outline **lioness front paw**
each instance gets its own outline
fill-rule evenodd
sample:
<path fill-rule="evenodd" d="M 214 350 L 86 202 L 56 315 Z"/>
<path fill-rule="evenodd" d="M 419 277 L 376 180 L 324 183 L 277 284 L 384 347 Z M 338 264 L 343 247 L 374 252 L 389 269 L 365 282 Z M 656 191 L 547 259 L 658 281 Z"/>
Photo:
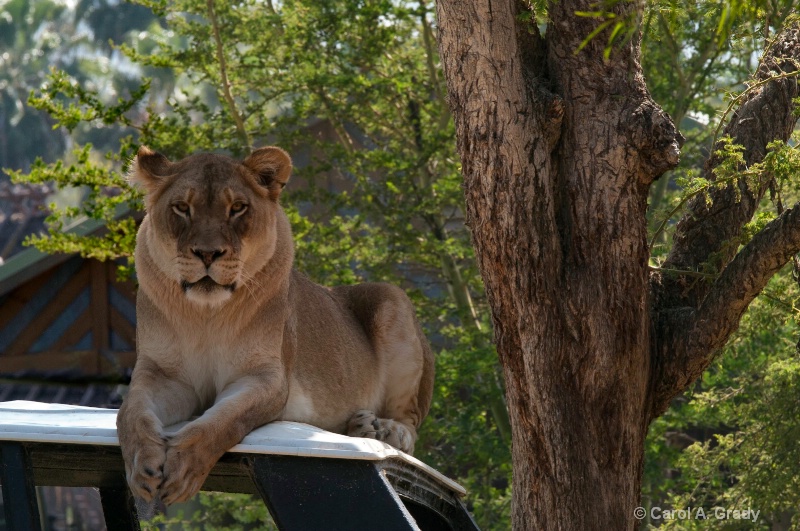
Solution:
<path fill-rule="evenodd" d="M 384 442 L 406 453 L 412 453 L 415 441 L 415 437 L 410 428 L 404 424 L 390 419 L 382 419 L 377 417 L 372 411 L 366 410 L 360 410 L 355 413 L 348 422 L 347 435 L 355 437 L 362 437 L 374 439 Z"/>
<path fill-rule="evenodd" d="M 165 478 L 160 490 L 161 500 L 168 505 L 188 500 L 200 490 L 208 475 L 219 457 L 209 452 L 207 443 L 199 432 L 180 433 L 168 441 L 164 471 Z"/>
<path fill-rule="evenodd" d="M 130 488 L 133 495 L 148 502 L 152 501 L 163 481 L 164 475 L 164 466 L 166 459 L 166 447 L 162 444 L 146 444 L 137 448 L 130 463 L 126 459 L 126 477 Z"/>

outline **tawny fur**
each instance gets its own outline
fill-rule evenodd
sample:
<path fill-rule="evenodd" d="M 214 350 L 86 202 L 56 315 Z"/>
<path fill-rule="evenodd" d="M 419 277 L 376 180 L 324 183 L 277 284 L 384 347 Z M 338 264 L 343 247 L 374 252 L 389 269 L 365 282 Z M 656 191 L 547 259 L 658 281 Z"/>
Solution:
<path fill-rule="evenodd" d="M 158 496 L 168 504 L 188 499 L 198 491 L 219 457 L 256 427 L 277 419 L 304 422 L 335 432 L 377 438 L 408 452 L 412 451 L 419 427 L 430 406 L 433 381 L 433 358 L 409 300 L 401 289 L 387 284 L 373 283 L 331 289 L 319 286 L 292 269 L 293 243 L 288 220 L 277 201 L 289 177 L 292 161 L 282 149 L 270 147 L 257 150 L 241 163 L 220 155 L 199 154 L 174 163 L 146 148 L 140 149 L 129 178 L 144 190 L 147 213 L 139 230 L 135 256 L 139 287 L 137 302 L 137 360 L 128 394 L 117 417 L 118 432 L 130 487 L 135 495 L 148 501 Z M 164 436 L 163 427 L 198 416 L 170 438 Z"/>

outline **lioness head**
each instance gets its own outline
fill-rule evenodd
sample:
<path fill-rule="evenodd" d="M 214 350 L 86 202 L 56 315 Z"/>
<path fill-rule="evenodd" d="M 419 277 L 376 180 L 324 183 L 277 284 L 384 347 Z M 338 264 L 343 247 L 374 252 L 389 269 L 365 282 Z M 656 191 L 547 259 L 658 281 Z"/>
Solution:
<path fill-rule="evenodd" d="M 197 154 L 173 163 L 164 156 L 141 146 L 132 166 L 130 181 L 144 190 L 149 227 L 146 245 L 155 262 L 166 276 L 177 282 L 188 299 L 199 304 L 214 306 L 225 302 L 263 267 L 276 250 L 275 219 L 279 208 L 277 200 L 291 173 L 291 160 L 286 152 L 276 147 L 267 147 L 256 150 L 242 162 L 217 154 Z"/>

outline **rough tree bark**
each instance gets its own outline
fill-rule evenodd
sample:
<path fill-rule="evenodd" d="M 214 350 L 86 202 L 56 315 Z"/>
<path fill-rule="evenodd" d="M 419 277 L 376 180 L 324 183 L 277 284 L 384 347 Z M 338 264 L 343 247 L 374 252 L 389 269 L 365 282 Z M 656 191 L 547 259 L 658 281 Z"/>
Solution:
<path fill-rule="evenodd" d="M 513 486 L 512 520 L 515 529 L 635 529 L 643 460 L 643 445 L 649 423 L 703 371 L 738 324 L 740 316 L 768 279 L 800 249 L 800 206 L 787 211 L 738 253 L 720 253 L 717 280 L 688 286 L 683 278 L 667 278 L 649 270 L 646 215 L 648 189 L 657 178 L 677 164 L 682 138 L 667 115 L 651 100 L 640 68 L 638 38 L 614 49 L 609 59 L 602 58 L 607 36 L 603 33 L 577 54 L 576 50 L 598 22 L 574 13 L 593 10 L 594 0 L 560 0 L 550 4 L 550 21 L 544 36 L 521 15 L 528 5 L 516 0 L 439 0 L 437 6 L 440 48 L 463 168 L 467 218 L 492 310 L 496 345 L 504 369 L 512 428 Z M 751 189 L 742 181 L 743 201 L 730 190 L 721 190 L 711 210 L 696 202 L 680 225 L 668 267 L 691 270 L 717 252 L 748 222 L 767 185 Z M 749 162 L 760 160 L 770 139 L 786 139 L 794 124 L 791 99 L 797 95 L 796 79 L 784 79 L 752 91 L 728 127 L 728 132 L 745 145 Z M 769 53 L 800 57 L 797 24 Z M 619 1 L 612 9 L 618 17 L 638 17 L 642 4 Z M 796 68 L 796 62 L 772 60 L 759 74 Z M 718 160 L 710 160 L 709 175 Z"/>

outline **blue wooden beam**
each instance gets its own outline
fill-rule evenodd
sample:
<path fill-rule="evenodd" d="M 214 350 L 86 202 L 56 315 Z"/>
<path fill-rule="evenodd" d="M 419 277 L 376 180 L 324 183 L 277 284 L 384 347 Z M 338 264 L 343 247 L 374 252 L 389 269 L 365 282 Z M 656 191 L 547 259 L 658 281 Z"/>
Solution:
<path fill-rule="evenodd" d="M 13 442 L 0 442 L 0 484 L 2 488 L 2 493 L 7 531 L 38 531 L 42 529 L 40 519 L 32 466 L 27 450 L 21 443 Z"/>

